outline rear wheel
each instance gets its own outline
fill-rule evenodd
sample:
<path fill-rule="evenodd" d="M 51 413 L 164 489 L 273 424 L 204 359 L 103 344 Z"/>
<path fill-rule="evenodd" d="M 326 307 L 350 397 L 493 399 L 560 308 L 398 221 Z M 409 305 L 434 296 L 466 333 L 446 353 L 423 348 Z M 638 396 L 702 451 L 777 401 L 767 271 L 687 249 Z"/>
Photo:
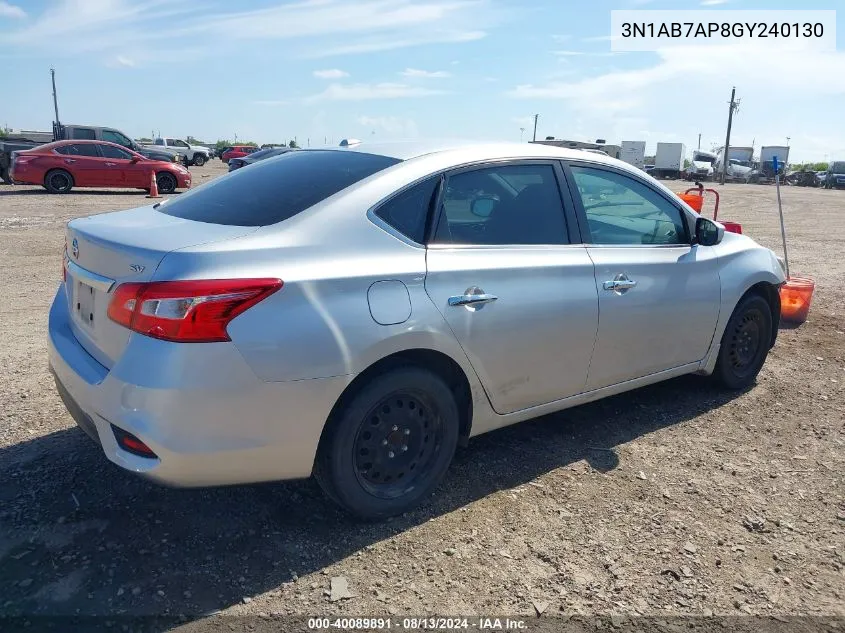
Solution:
<path fill-rule="evenodd" d="M 202 154 L 197 153 L 199 154 L 195 154 L 193 161 L 194 165 L 199 167 L 204 165 L 206 161 L 205 156 Z"/>
<path fill-rule="evenodd" d="M 48 192 L 56 194 L 67 193 L 72 189 L 74 183 L 72 175 L 65 170 L 57 169 L 47 173 L 45 177 L 44 186 Z"/>
<path fill-rule="evenodd" d="M 6 184 L 13 184 L 9 173 L 9 169 L 6 167 L 0 167 L 0 180 Z"/>
<path fill-rule="evenodd" d="M 759 295 L 749 295 L 742 299 L 735 309 L 724 332 L 714 374 L 717 380 L 730 389 L 743 389 L 753 384 L 766 359 L 770 348 L 773 326 L 771 309 L 767 301 Z"/>
<path fill-rule="evenodd" d="M 331 423 L 317 457 L 316 476 L 326 494 L 351 513 L 365 519 L 381 519 L 404 513 L 423 502 L 443 478 L 453 457 L 457 444 L 459 429 L 459 413 L 453 394 L 448 386 L 440 377 L 425 369 L 406 366 L 375 377 L 358 392 Z"/>
<path fill-rule="evenodd" d="M 165 172 L 161 172 L 156 175 L 157 186 L 160 193 L 168 194 L 173 193 L 176 189 L 178 184 L 176 179 L 172 174 Z"/>

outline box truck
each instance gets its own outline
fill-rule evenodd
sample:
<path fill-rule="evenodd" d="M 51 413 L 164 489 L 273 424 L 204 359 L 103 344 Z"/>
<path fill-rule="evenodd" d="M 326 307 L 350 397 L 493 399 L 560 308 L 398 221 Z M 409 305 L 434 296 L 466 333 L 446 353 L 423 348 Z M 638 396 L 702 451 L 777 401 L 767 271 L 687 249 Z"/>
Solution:
<path fill-rule="evenodd" d="M 658 142 L 655 158 L 655 166 L 651 174 L 654 178 L 669 178 L 680 179 L 684 168 L 685 146 L 683 143 L 664 143 Z"/>
<path fill-rule="evenodd" d="M 622 141 L 621 146 L 620 159 L 640 169 L 644 169 L 645 141 Z"/>

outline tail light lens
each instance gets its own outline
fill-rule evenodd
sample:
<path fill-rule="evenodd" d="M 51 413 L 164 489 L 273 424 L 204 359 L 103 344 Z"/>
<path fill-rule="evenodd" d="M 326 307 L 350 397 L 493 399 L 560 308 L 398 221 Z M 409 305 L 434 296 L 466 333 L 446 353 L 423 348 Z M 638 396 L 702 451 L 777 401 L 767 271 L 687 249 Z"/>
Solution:
<path fill-rule="evenodd" d="M 24 165 L 29 163 L 37 158 L 36 156 L 28 156 L 18 154 L 18 155 L 14 156 L 13 160 L 13 164 L 16 166 Z"/>
<path fill-rule="evenodd" d="M 255 279 L 201 280 L 153 282 L 123 284 L 117 287 L 108 308 L 108 315 L 110 319 L 136 332 L 155 338 L 177 342 L 215 342 L 231 340 L 226 329 L 232 319 L 283 287 L 283 282 L 278 279 Z"/>

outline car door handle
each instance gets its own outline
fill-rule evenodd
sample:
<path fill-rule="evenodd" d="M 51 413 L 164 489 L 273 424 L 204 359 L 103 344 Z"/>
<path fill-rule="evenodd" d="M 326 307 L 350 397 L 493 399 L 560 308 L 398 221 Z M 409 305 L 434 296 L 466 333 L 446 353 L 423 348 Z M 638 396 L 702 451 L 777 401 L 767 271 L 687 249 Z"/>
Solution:
<path fill-rule="evenodd" d="M 111 167 L 116 166 L 116 163 L 108 162 L 107 163 L 106 161 L 105 166 Z"/>
<path fill-rule="evenodd" d="M 627 290 L 635 287 L 638 283 L 634 280 L 611 280 L 603 282 L 603 289 L 608 291 L 623 290 Z"/>
<path fill-rule="evenodd" d="M 63 161 L 67 164 L 72 164 L 76 162 L 78 162 L 74 159 L 66 159 Z"/>
<path fill-rule="evenodd" d="M 466 294 L 449 297 L 448 302 L 449 306 L 462 306 L 480 304 L 484 304 L 496 301 L 498 297 L 491 294 L 483 293 L 481 294 Z"/>

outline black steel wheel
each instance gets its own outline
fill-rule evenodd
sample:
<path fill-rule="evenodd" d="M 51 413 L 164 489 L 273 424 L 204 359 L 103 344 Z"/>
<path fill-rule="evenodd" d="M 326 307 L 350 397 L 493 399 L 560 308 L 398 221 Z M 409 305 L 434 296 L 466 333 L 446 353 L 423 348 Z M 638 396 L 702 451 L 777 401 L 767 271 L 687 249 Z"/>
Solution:
<path fill-rule="evenodd" d="M 204 165 L 206 161 L 206 159 L 204 155 L 200 153 L 198 153 L 194 155 L 193 163 L 194 165 L 199 167 Z"/>
<path fill-rule="evenodd" d="M 56 194 L 68 193 L 72 188 L 74 183 L 73 178 L 70 173 L 61 169 L 57 169 L 48 172 L 45 177 L 44 185 L 48 192 Z"/>
<path fill-rule="evenodd" d="M 173 193 L 177 188 L 178 183 L 175 176 L 167 172 L 161 172 L 156 175 L 157 186 L 160 193 L 165 194 Z"/>
<path fill-rule="evenodd" d="M 715 373 L 716 377 L 726 386 L 733 389 L 740 389 L 750 386 L 755 380 L 764 363 L 771 345 L 773 324 L 771 309 L 767 301 L 759 295 L 748 295 L 738 304 L 727 325 L 723 336 Z"/>
<path fill-rule="evenodd" d="M 326 494 L 353 514 L 366 519 L 380 519 L 406 512 L 423 502 L 445 475 L 456 449 L 459 430 L 459 415 L 454 396 L 448 385 L 437 375 L 425 369 L 416 367 L 402 367 L 377 376 L 361 388 L 330 422 L 320 446 L 315 473 Z"/>

